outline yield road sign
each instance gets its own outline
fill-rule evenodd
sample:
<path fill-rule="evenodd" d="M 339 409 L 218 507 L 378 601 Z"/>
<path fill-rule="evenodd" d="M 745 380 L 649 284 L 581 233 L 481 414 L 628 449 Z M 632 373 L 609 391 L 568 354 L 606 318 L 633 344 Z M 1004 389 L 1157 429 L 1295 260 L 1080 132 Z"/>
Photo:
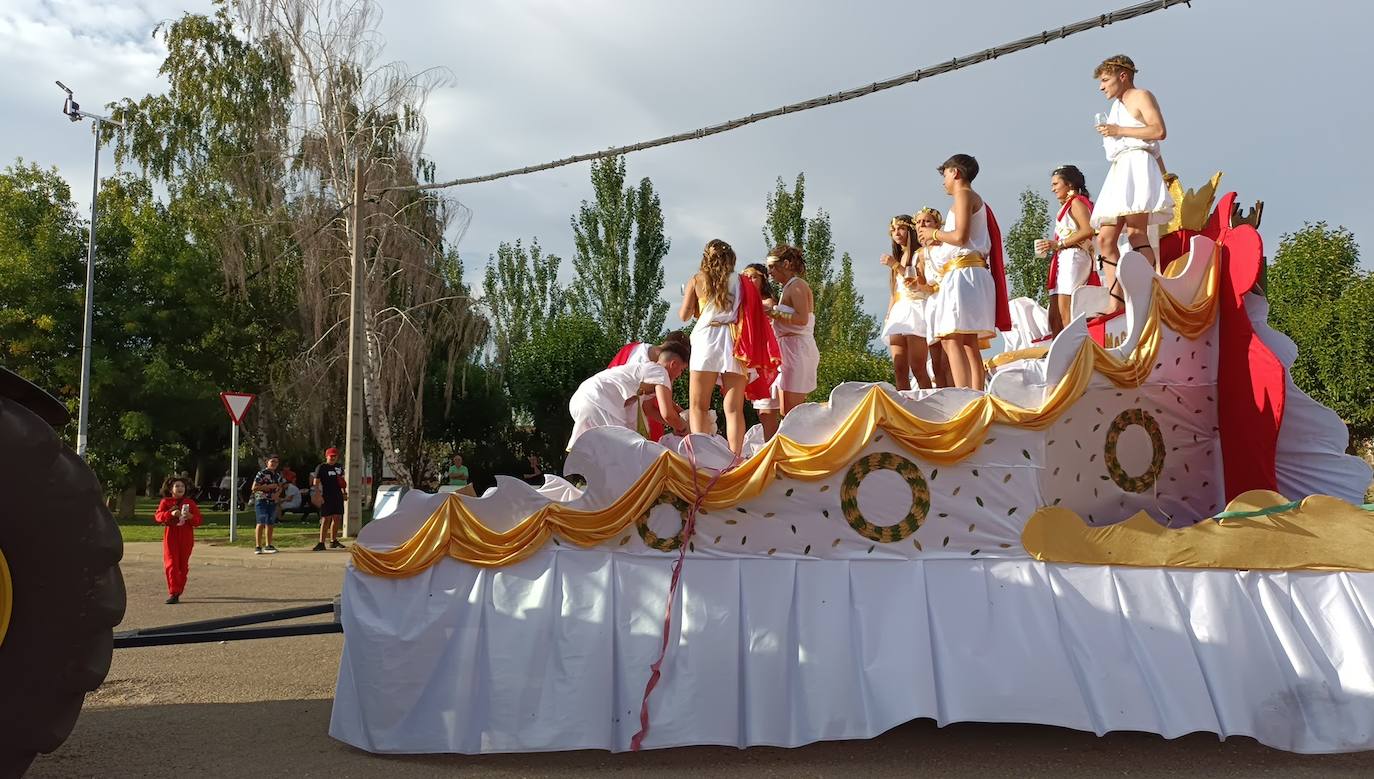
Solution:
<path fill-rule="evenodd" d="M 254 394 L 230 392 L 221 392 L 220 396 L 228 414 L 235 425 L 241 424 L 243 418 L 256 396 Z"/>

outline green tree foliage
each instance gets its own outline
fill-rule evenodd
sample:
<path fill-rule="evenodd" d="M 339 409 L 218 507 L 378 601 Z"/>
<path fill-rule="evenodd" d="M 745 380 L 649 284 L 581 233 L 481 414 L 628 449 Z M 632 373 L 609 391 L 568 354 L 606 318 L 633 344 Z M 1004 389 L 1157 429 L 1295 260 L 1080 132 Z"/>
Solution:
<path fill-rule="evenodd" d="M 540 455 L 550 466 L 562 461 L 573 424 L 568 407 L 569 399 L 584 380 L 605 368 L 610 359 L 623 344 L 604 330 L 597 321 L 582 313 L 568 313 L 554 319 L 547 328 L 534 334 L 523 344 L 514 349 L 507 378 L 513 402 L 528 414 L 533 423 L 529 443 L 533 452 Z"/>
<path fill-rule="evenodd" d="M 507 368 L 512 353 L 530 339 L 547 329 L 552 321 L 567 310 L 567 292 L 559 285 L 557 277 L 561 259 L 555 254 L 544 254 L 538 240 L 534 237 L 527 250 L 518 238 L 513 244 L 502 241 L 496 254 L 489 257 L 483 280 L 484 301 L 491 320 L 491 333 L 496 353 L 497 368 Z"/>
<path fill-rule="evenodd" d="M 1006 271 L 1010 287 L 1009 292 L 1012 297 L 1028 297 L 1045 307 L 1048 302 L 1046 283 L 1049 265 L 1049 257 L 1037 258 L 1034 251 L 1034 241 L 1049 237 L 1052 227 L 1047 200 L 1032 189 L 1028 188 L 1019 195 L 1021 208 L 1019 218 L 1005 234 Z"/>
<path fill-rule="evenodd" d="M 827 402 L 834 387 L 845 382 L 871 382 L 892 381 L 892 365 L 889 359 L 867 350 L 843 349 L 822 352 L 817 373 L 817 388 L 807 396 L 807 400 L 813 402 Z"/>
<path fill-rule="evenodd" d="M 583 201 L 577 215 L 571 219 L 575 249 L 573 260 L 575 278 L 569 291 L 572 308 L 598 322 L 611 336 L 622 343 L 651 340 L 662 333 L 668 305 L 660 296 L 664 281 L 663 262 L 671 243 L 663 234 L 664 222 L 659 197 L 648 178 L 641 179 L 638 187 L 625 187 L 626 167 L 623 155 L 591 162 L 592 202 Z"/>
<path fill-rule="evenodd" d="M 216 348 L 234 338 L 233 326 L 219 310 L 216 263 L 188 237 L 187 224 L 154 199 L 148 182 L 123 175 L 106 181 L 100 192 L 92 342 L 90 448 L 92 466 L 112 493 L 159 478 L 174 468 L 199 472 L 221 436 L 225 420 L 216 395 L 232 377 Z M 78 402 L 84 298 L 85 226 L 78 218 L 68 190 L 56 172 L 18 164 L 0 175 L 0 341 L 6 366 L 64 399 L 74 413 Z M 75 438 L 75 420 L 65 437 Z"/>
<path fill-rule="evenodd" d="M 822 209 L 809 219 L 805 217 L 805 174 L 798 174 L 793 187 L 789 190 L 780 176 L 777 180 L 774 191 L 766 197 L 766 214 L 762 234 L 767 250 L 778 244 L 785 243 L 802 248 L 807 267 L 806 278 L 815 296 L 815 332 L 818 346 L 822 353 L 837 350 L 866 350 L 879 331 L 878 321 L 863 311 L 863 299 L 855 286 L 851 259 L 847 253 L 842 256 L 838 274 L 835 269 L 835 247 L 833 242 L 829 215 Z"/>
<path fill-rule="evenodd" d="M 511 398 L 502 377 L 494 367 L 467 364 L 460 367 L 452 382 L 436 367 L 431 376 L 429 391 L 426 396 L 426 439 L 439 450 L 437 454 L 441 462 L 456 452 L 463 456 L 479 491 L 495 484 L 493 477 L 496 473 L 515 474 L 523 464 L 521 457 L 528 447 L 527 434 L 513 425 Z"/>
<path fill-rule="evenodd" d="M 1344 228 L 1329 228 L 1325 222 L 1309 223 L 1295 233 L 1283 235 L 1267 274 L 1267 295 L 1271 304 L 1270 323 L 1295 341 L 1299 351 L 1290 372 L 1295 383 L 1315 399 L 1336 411 L 1349 425 L 1353 442 L 1365 441 L 1374 436 L 1374 329 L 1368 321 L 1374 306 L 1374 276 L 1359 268 L 1359 247 L 1353 234 Z"/>
<path fill-rule="evenodd" d="M 224 282 L 227 310 L 243 316 L 242 328 L 282 334 L 288 346 L 235 353 L 240 375 L 255 383 L 260 400 L 250 420 L 257 446 L 290 448 L 333 438 L 343 400 L 352 287 L 351 232 L 362 231 L 362 327 L 366 344 L 362 370 L 368 429 L 401 482 L 430 467 L 423 439 L 423 393 L 430 360 L 443 360 L 450 374 L 485 338 L 485 325 L 458 273 L 457 255 L 445 244 L 446 228 L 468 218 L 462 206 L 435 194 L 406 188 L 433 177 L 433 165 L 423 157 L 425 98 L 445 77 L 439 69 L 412 74 L 402 62 L 380 63 L 379 6 L 369 0 L 339 5 L 325 0 L 217 0 L 213 15 L 188 14 L 158 29 L 168 52 L 161 69 L 168 91 L 114 106 L 126 128 L 115 131 L 117 160 L 135 163 L 169 189 L 173 212 L 186 215 L 199 243 L 214 250 Z M 369 191 L 357 226 L 351 224 L 355 174 L 361 171 Z"/>

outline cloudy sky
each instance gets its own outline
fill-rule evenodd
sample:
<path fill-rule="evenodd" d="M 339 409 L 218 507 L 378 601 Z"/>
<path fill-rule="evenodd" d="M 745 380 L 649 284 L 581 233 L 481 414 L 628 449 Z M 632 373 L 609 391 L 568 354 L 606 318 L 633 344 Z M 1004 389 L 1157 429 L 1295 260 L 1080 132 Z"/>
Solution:
<path fill-rule="evenodd" d="M 1140 84 L 1156 91 L 1169 127 L 1164 159 L 1192 187 L 1218 169 L 1244 202 L 1266 201 L 1263 231 L 1269 246 L 1308 220 L 1345 225 L 1366 245 L 1364 265 L 1374 260 L 1374 144 L 1357 140 L 1374 126 L 1374 98 L 1368 88 L 1374 53 L 1366 38 L 1374 15 L 1364 4 L 1323 0 L 1299 5 L 1275 0 L 1194 0 L 1193 8 L 1182 6 L 885 93 L 629 157 L 630 176 L 651 178 L 661 195 L 673 248 L 666 265 L 669 296 L 693 271 L 708 238 L 723 237 L 745 258 L 762 256 L 764 199 L 778 176 L 807 175 L 807 206 L 831 212 L 838 249 L 853 254 L 869 310 L 878 315 L 887 290 L 876 259 L 885 249 L 888 216 L 946 202 L 933 167 L 953 152 L 971 152 L 983 166 L 976 185 L 1009 226 L 1017 211 L 1017 193 L 1029 185 L 1048 197 L 1048 172 L 1059 163 L 1078 163 L 1094 186 L 1107 171 L 1091 116 L 1105 107 L 1090 73 L 1095 63 L 1116 52 L 1129 53 L 1141 68 Z M 1131 0 L 967 0 L 963 2 L 852 0 L 846 3 L 709 0 L 690 2 L 575 0 L 448 2 L 385 1 L 381 29 L 390 59 L 451 69 L 455 84 L 436 93 L 429 104 L 429 153 L 443 179 L 493 172 L 686 130 L 882 79 L 1130 4 Z M 74 88 L 85 109 L 160 89 L 161 46 L 150 35 L 157 22 L 211 7 L 205 0 L 5 0 L 0 6 L 0 55 L 7 120 L 0 125 L 0 148 L 7 164 L 19 157 L 61 170 L 86 208 L 91 170 L 90 131 L 65 121 L 55 78 Z M 499 241 L 535 237 L 571 265 L 570 216 L 590 193 L 586 164 L 457 190 L 474 217 L 459 246 L 473 281 Z M 102 154 L 102 172 L 113 167 L 109 151 Z"/>

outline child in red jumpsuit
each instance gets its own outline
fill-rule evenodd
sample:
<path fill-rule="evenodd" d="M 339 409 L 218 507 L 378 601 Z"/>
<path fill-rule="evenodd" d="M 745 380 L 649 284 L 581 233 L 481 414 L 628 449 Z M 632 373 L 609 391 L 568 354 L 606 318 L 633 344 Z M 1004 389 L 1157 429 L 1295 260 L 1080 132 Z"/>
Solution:
<path fill-rule="evenodd" d="M 189 560 L 194 542 L 194 528 L 202 524 L 202 515 L 194 500 L 186 496 L 186 483 L 180 479 L 172 479 L 163 485 L 162 497 L 154 516 L 156 522 L 164 526 L 163 553 L 169 596 L 166 604 L 177 604 L 186 584 Z"/>

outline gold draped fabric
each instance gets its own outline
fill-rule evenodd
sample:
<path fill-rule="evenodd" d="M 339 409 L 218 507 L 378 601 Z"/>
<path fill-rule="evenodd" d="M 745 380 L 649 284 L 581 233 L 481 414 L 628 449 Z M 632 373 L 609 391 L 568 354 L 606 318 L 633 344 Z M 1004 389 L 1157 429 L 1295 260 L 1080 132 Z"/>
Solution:
<path fill-rule="evenodd" d="M 1200 337 L 1213 323 L 1216 307 L 1219 266 L 1212 257 L 1206 282 L 1190 304 L 1173 300 L 1157 281 L 1139 342 L 1131 354 L 1121 359 L 1087 338 L 1064 377 L 1048 392 L 1040 408 L 1024 408 L 985 393 L 945 421 L 931 421 L 913 414 L 879 387 L 873 387 L 827 441 L 807 445 L 778 434 L 748 461 L 721 476 L 701 504 L 707 511 L 731 507 L 761 494 L 778 474 L 801 480 L 820 480 L 849 466 L 880 429 L 912 453 L 934 464 L 953 464 L 976 452 L 994 423 L 1039 430 L 1050 426 L 1082 396 L 1096 371 L 1120 387 L 1137 387 L 1147 379 L 1155 363 L 1165 325 L 1191 340 Z M 510 565 L 534 553 L 553 537 L 587 548 L 613 538 L 648 510 L 665 491 L 691 502 L 697 494 L 689 461 L 666 450 L 620 499 L 600 511 L 577 510 L 556 502 L 545 506 L 510 530 L 498 532 L 485 527 L 458 496 L 450 496 L 414 536 L 393 550 L 378 551 L 356 544 L 351 549 L 357 569 L 376 576 L 401 577 L 417 574 L 446 555 L 473 565 L 492 567 Z M 700 473 L 698 483 L 704 487 L 710 477 Z"/>
<path fill-rule="evenodd" d="M 1227 512 L 1254 508 L 1283 510 L 1257 516 L 1204 522 L 1182 529 L 1168 529 L 1141 511 L 1124 522 L 1098 527 L 1089 526 L 1074 511 L 1058 506 L 1042 508 L 1032 515 L 1022 533 L 1023 546 L 1037 560 L 1062 563 L 1246 570 L 1374 571 L 1374 521 L 1359 507 L 1330 496 L 1311 496 L 1294 505 L 1276 492 L 1257 490 L 1244 493 L 1228 504 Z"/>

